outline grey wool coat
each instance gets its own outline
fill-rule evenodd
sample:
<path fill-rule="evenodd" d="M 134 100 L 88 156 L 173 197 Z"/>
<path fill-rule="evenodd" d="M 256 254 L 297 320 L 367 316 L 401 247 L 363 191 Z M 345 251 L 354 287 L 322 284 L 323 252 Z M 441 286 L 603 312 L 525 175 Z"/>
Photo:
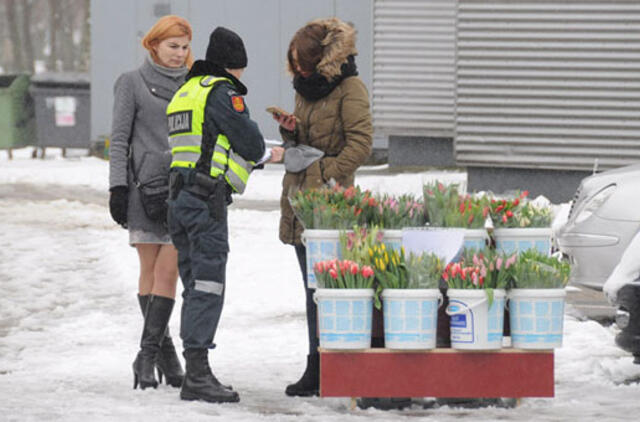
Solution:
<path fill-rule="evenodd" d="M 123 74 L 117 80 L 114 87 L 114 100 L 112 130 L 109 150 L 110 164 L 109 182 L 110 188 L 117 186 L 128 186 L 129 191 L 128 214 L 128 227 L 130 231 L 154 232 L 158 237 L 167 236 L 167 231 L 163 224 L 155 222 L 147 218 L 142 207 L 138 190 L 135 185 L 131 166 L 134 166 L 138 180 L 142 183 L 161 174 L 168 174 L 171 158 L 168 141 L 168 126 L 166 114 L 166 108 L 173 95 L 182 84 L 188 71 L 186 67 L 175 69 L 158 66 L 148 57 L 140 68 Z M 128 161 L 130 152 L 132 160 Z"/>

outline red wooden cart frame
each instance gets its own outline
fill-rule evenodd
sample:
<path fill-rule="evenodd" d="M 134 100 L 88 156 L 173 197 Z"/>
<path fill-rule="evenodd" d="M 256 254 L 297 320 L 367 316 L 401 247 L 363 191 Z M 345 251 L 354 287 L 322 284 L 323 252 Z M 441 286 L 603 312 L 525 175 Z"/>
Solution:
<path fill-rule="evenodd" d="M 507 348 L 496 351 L 466 351 L 447 348 L 440 348 L 427 351 L 398 351 L 380 348 L 352 351 L 320 349 L 320 397 L 434 397 L 465 398 L 497 398 L 554 397 L 554 350 L 533 351 Z"/>

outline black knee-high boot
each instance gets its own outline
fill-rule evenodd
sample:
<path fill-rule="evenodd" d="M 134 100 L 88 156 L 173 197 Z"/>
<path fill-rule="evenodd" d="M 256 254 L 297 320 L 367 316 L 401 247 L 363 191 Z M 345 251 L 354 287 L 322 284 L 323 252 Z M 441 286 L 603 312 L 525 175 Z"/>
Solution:
<path fill-rule="evenodd" d="M 176 352 L 176 350 L 169 332 L 169 328 L 168 325 L 161 343 L 159 352 L 157 354 L 156 364 L 159 382 L 162 383 L 163 375 L 165 376 L 166 384 L 175 387 L 181 387 L 184 377 L 184 372 Z M 145 315 L 150 295 L 138 295 L 138 299 L 143 316 Z"/>
<path fill-rule="evenodd" d="M 289 396 L 314 396 L 319 394 L 319 356 L 318 351 L 319 341 L 317 335 L 317 307 L 313 299 L 314 290 L 308 288 L 308 282 L 306 268 L 306 248 L 301 245 L 296 245 L 295 249 L 303 277 L 306 299 L 306 309 L 309 351 L 306 368 L 301 378 L 296 382 L 287 386 L 284 393 Z"/>
<path fill-rule="evenodd" d="M 141 348 L 133 364 L 134 380 L 134 390 L 139 384 L 142 389 L 149 387 L 157 388 L 158 383 L 155 377 L 154 369 L 156 365 L 157 356 L 159 352 L 175 301 L 166 297 L 150 295 L 147 307 L 141 341 Z"/>

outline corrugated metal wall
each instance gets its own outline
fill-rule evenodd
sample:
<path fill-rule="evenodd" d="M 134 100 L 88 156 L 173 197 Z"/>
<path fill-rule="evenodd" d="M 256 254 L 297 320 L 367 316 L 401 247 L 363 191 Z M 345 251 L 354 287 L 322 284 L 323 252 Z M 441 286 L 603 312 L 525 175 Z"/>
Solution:
<path fill-rule="evenodd" d="M 455 0 L 404 0 L 376 0 L 374 4 L 374 30 L 373 115 L 375 128 L 378 133 L 398 135 L 415 135 L 439 137 L 453 137 L 454 113 Z"/>
<path fill-rule="evenodd" d="M 615 167 L 640 161 L 640 1 L 483 1 L 459 0 L 457 19 L 456 158 L 460 165 L 588 170 L 592 168 L 597 158 L 600 169 Z"/>

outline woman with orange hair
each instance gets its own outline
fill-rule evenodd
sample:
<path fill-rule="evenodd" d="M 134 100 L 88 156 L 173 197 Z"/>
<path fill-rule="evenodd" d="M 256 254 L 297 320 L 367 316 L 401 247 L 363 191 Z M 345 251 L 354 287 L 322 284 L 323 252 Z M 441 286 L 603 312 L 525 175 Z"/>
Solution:
<path fill-rule="evenodd" d="M 110 212 L 113 219 L 129 232 L 129 244 L 136 248 L 140 265 L 138 288 L 138 299 L 144 318 L 140 350 L 133 364 L 134 388 L 157 387 L 156 367 L 160 383 L 164 374 L 167 384 L 180 388 L 184 374 L 168 330 L 168 324 L 174 304 L 178 273 L 177 266 L 177 251 L 172 244 L 166 225 L 165 191 L 171 159 L 168 142 L 168 126 L 166 116 L 166 108 L 173 95 L 181 85 L 193 61 L 191 50 L 192 30 L 190 24 L 181 17 L 171 15 L 160 18 L 141 41 L 150 54 L 138 69 L 122 74 L 115 83 L 113 117 L 110 150 Z"/>

